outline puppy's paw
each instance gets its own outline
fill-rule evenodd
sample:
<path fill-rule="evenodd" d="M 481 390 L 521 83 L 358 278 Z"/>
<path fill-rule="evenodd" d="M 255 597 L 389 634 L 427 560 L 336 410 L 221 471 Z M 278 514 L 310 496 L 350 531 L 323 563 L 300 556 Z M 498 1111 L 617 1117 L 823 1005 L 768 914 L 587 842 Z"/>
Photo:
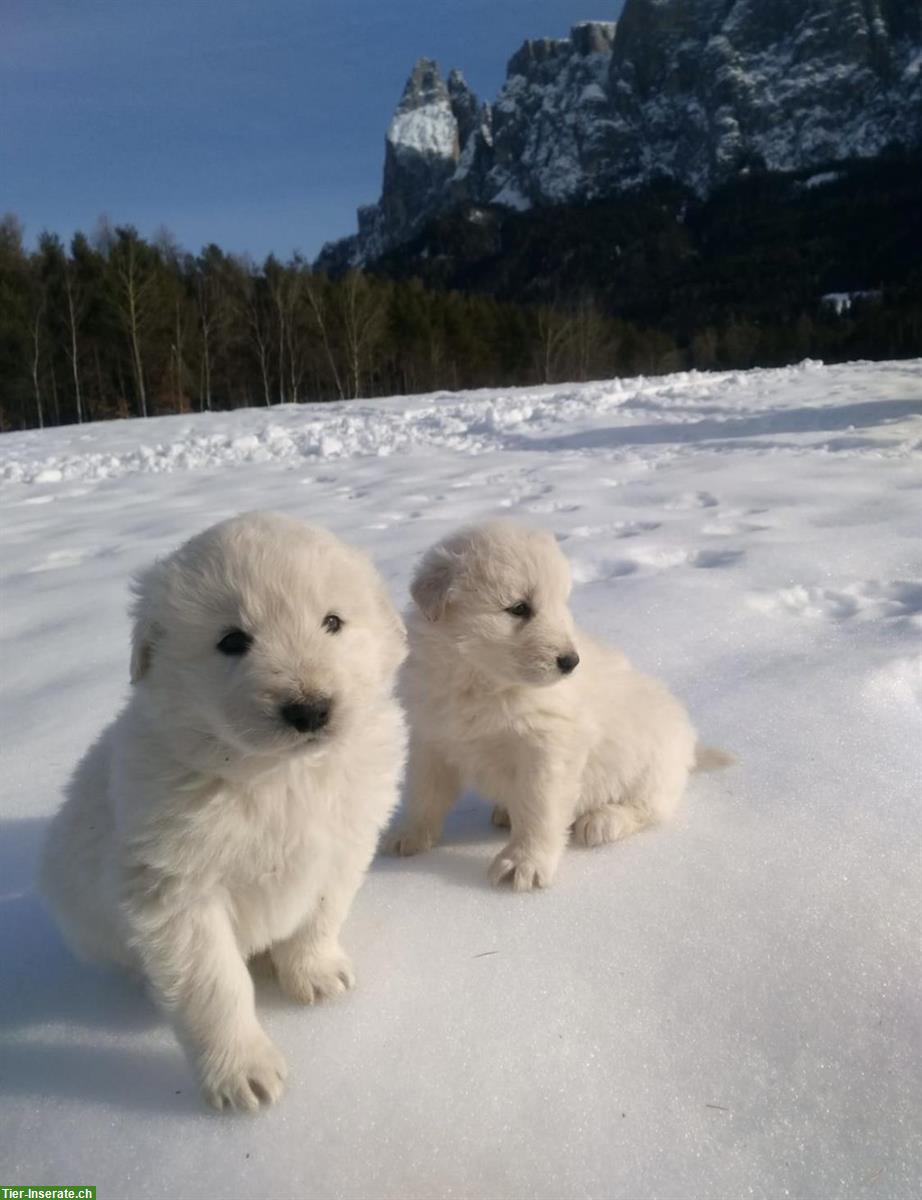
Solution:
<path fill-rule="evenodd" d="M 591 848 L 623 839 L 638 827 L 624 808 L 616 805 L 606 805 L 582 814 L 575 822 L 573 828 L 573 842 Z"/>
<path fill-rule="evenodd" d="M 355 976 L 351 961 L 341 949 L 303 956 L 293 960 L 287 957 L 282 961 L 275 962 L 280 987 L 288 998 L 299 1004 L 313 1004 L 340 994 L 355 987 Z"/>
<path fill-rule="evenodd" d="M 396 831 L 386 836 L 382 845 L 385 853 L 400 856 L 411 856 L 431 849 L 437 840 L 430 831 L 419 827 L 407 826 Z"/>
<path fill-rule="evenodd" d="M 494 826 L 499 828 L 508 829 L 512 826 L 508 810 L 503 805 L 495 805 L 492 810 L 491 821 Z"/>
<path fill-rule="evenodd" d="M 287 1073 L 285 1059 L 261 1030 L 230 1053 L 217 1053 L 201 1069 L 202 1092 L 207 1103 L 219 1111 L 243 1111 L 252 1112 L 274 1103 L 279 1099 Z"/>
<path fill-rule="evenodd" d="M 499 885 L 509 881 L 514 891 L 526 891 L 546 887 L 551 883 L 556 872 L 557 858 L 510 842 L 494 859 L 489 870 L 489 879 L 492 884 Z"/>

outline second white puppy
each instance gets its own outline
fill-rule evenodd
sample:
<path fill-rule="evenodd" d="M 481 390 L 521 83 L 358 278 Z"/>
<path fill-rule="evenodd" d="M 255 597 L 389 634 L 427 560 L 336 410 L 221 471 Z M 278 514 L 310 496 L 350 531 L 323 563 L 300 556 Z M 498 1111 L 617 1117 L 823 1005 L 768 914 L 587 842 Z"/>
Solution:
<path fill-rule="evenodd" d="M 281 515 L 253 512 L 208 529 L 142 575 L 137 584 L 130 702 L 79 765 L 61 810 L 52 823 L 42 863 L 42 889 L 72 947 L 84 958 L 122 963 L 141 971 L 168 1012 L 199 1076 L 206 1099 L 217 1108 L 254 1109 L 277 1098 L 285 1073 L 285 1062 L 258 1022 L 247 958 L 268 950 L 284 993 L 305 1004 L 353 986 L 352 966 L 339 944 L 339 932 L 395 801 L 405 745 L 404 719 L 391 694 L 394 675 L 405 654 L 405 630 L 369 560 L 326 532 Z"/>
<path fill-rule="evenodd" d="M 458 531 L 426 553 L 410 588 L 419 611 L 410 618 L 406 692 L 411 729 L 408 810 L 404 827 L 388 840 L 390 850 L 406 856 L 429 848 L 439 839 L 445 817 L 465 784 L 497 803 L 493 821 L 511 827 L 511 838 L 489 869 L 493 883 L 509 880 L 517 891 L 547 886 L 553 878 L 569 836 L 588 847 L 611 842 L 670 817 L 679 802 L 691 769 L 732 761 L 715 750 L 696 755 L 696 735 L 685 709 L 660 683 L 635 671 L 622 653 L 576 630 L 568 605 L 571 582 L 569 564 L 551 534 L 506 521 L 495 521 Z"/>

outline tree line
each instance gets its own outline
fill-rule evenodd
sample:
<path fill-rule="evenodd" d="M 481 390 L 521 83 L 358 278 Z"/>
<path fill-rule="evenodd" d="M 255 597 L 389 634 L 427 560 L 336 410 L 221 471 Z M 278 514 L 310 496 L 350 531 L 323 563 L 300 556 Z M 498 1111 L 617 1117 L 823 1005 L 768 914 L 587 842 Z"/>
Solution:
<path fill-rule="evenodd" d="M 840 312 L 822 306 L 774 321 L 736 306 L 721 311 L 689 305 L 686 327 L 656 321 L 652 311 L 628 320 L 601 287 L 574 283 L 562 298 L 503 298 L 471 288 L 453 289 L 436 279 L 398 278 L 350 270 L 333 279 L 296 254 L 284 263 L 272 255 L 259 264 L 210 244 L 196 256 L 182 249 L 167 232 L 146 240 L 133 227 L 101 223 L 91 237 L 78 232 L 67 247 L 54 233 L 42 233 L 34 250 L 27 250 L 18 218 L 0 217 L 0 431 L 107 419 L 464 388 L 523 385 L 666 372 L 690 367 L 727 368 L 780 364 L 808 356 L 838 358 L 909 352 L 922 343 L 922 311 L 916 298 L 885 290 Z"/>
<path fill-rule="evenodd" d="M 67 247 L 54 233 L 43 233 L 34 252 L 25 249 L 20 221 L 11 216 L 0 219 L 0 430 L 108 419 L 436 390 L 509 385 L 616 373 L 620 365 L 636 371 L 670 369 L 669 345 L 622 322 L 605 318 L 590 300 L 571 310 L 499 302 L 489 297 L 427 289 L 416 280 L 398 283 L 353 270 L 334 281 L 296 255 L 285 263 L 270 255 L 261 265 L 208 244 L 198 256 L 183 251 L 167 233 L 146 241 L 133 227 L 101 225 L 91 238 L 78 232 Z"/>
<path fill-rule="evenodd" d="M 725 368 L 780 365 L 807 356 L 827 360 L 900 358 L 922 353 L 922 151 L 894 147 L 875 158 L 840 160 L 794 172 L 748 171 L 703 197 L 672 179 L 660 178 L 595 201 L 519 211 L 461 206 L 432 218 L 409 243 L 396 247 L 373 265 L 376 272 L 398 280 L 417 277 L 427 286 L 489 294 L 500 300 L 575 309 L 587 295 L 599 311 L 642 332 L 642 340 L 661 338 L 661 361 L 682 367 Z M 849 303 L 836 305 L 823 297 L 847 292 Z"/>

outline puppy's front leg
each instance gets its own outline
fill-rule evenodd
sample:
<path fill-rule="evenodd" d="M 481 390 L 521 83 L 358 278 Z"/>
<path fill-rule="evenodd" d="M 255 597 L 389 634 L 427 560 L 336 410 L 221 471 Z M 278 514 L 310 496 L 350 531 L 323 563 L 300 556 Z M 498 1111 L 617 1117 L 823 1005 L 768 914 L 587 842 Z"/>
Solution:
<path fill-rule="evenodd" d="M 458 770 L 447 762 L 436 748 L 414 736 L 411 740 L 408 767 L 408 799 L 406 815 L 401 827 L 385 840 L 385 850 L 406 857 L 431 848 L 439 841 L 446 816 L 456 800 L 460 789 L 460 779 Z"/>
<path fill-rule="evenodd" d="M 218 899 L 198 899 L 177 895 L 166 909 L 155 879 L 153 888 L 138 888 L 124 906 L 132 940 L 158 999 L 171 1016 L 179 1039 L 196 1066 L 205 1099 L 215 1108 L 253 1110 L 279 1099 L 286 1073 L 286 1063 L 256 1020 L 253 982 L 239 949 L 225 905 Z"/>
<path fill-rule="evenodd" d="M 296 1003 L 311 1004 L 355 987 L 355 979 L 352 963 L 340 945 L 339 934 L 375 849 L 371 845 L 366 852 L 350 861 L 334 863 L 316 909 L 291 937 L 272 945 L 270 952 L 282 991 Z"/>
<path fill-rule="evenodd" d="M 545 753 L 528 746 L 523 752 L 514 774 L 514 780 L 508 793 L 502 797 L 510 818 L 511 840 L 494 859 L 489 871 L 490 882 L 497 885 L 508 880 L 516 892 L 549 886 L 555 876 L 561 856 L 567 844 L 568 832 L 579 790 L 582 764 L 565 759 L 553 759 Z"/>

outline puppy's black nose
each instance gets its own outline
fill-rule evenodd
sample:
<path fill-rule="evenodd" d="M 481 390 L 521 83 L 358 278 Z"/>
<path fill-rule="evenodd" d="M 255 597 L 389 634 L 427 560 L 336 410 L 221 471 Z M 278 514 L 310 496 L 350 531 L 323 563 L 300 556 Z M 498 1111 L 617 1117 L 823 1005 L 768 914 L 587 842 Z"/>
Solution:
<path fill-rule="evenodd" d="M 580 661 L 579 656 L 576 652 L 571 652 L 557 657 L 556 662 L 559 669 L 565 676 L 573 672 Z"/>
<path fill-rule="evenodd" d="M 283 705 L 280 710 L 280 714 L 285 723 L 302 733 L 315 732 L 326 726 L 330 718 L 332 706 L 332 700 L 327 697 L 321 697 L 308 702 L 290 702 Z"/>

